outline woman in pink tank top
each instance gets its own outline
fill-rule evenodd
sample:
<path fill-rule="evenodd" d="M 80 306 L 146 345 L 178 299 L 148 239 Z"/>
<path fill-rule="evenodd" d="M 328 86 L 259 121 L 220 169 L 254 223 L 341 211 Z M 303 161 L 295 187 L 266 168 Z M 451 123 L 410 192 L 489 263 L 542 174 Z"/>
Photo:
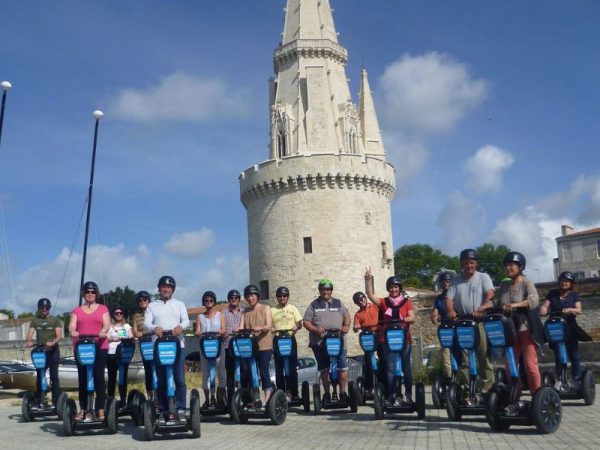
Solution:
<path fill-rule="evenodd" d="M 69 332 L 73 340 L 75 352 L 79 335 L 91 335 L 98 336 L 94 370 L 94 383 L 96 398 L 93 411 L 86 411 L 87 405 L 87 372 L 86 367 L 78 364 L 78 377 L 80 410 L 75 419 L 79 421 L 92 418 L 95 413 L 99 419 L 104 419 L 104 411 L 106 395 L 104 372 L 106 367 L 108 348 L 107 334 L 110 327 L 110 317 L 107 307 L 97 302 L 101 295 L 96 282 L 86 282 L 82 287 L 81 294 L 84 300 L 84 304 L 73 309 L 69 324 Z"/>

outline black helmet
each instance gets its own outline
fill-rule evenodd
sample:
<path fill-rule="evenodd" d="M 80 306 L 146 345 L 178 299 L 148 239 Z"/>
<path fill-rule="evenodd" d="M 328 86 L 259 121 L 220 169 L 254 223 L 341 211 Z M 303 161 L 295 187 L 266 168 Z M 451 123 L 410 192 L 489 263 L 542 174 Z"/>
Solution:
<path fill-rule="evenodd" d="M 230 301 L 234 296 L 241 297 L 241 295 L 239 291 L 235 289 L 233 289 L 229 291 L 227 295 L 227 300 Z"/>
<path fill-rule="evenodd" d="M 117 311 L 121 311 L 123 313 L 123 317 L 124 317 L 128 314 L 127 313 L 126 309 L 122 306 L 118 304 L 111 308 L 111 317 L 115 317 L 114 316 Z"/>
<path fill-rule="evenodd" d="M 465 249 L 460 252 L 459 260 L 468 259 L 475 259 L 477 260 L 478 258 L 476 250 L 472 249 Z"/>
<path fill-rule="evenodd" d="M 82 292 L 90 290 L 91 291 L 92 290 L 96 292 L 97 295 L 99 292 L 98 284 L 92 281 L 87 281 L 89 282 L 85 282 L 82 286 Z"/>
<path fill-rule="evenodd" d="M 47 298 L 42 298 L 38 300 L 38 304 L 37 305 L 38 309 L 40 309 L 43 307 L 47 307 L 49 310 L 51 307 L 51 301 Z"/>
<path fill-rule="evenodd" d="M 136 301 L 137 303 L 140 299 L 145 298 L 151 299 L 151 294 L 146 291 L 139 291 L 136 295 Z"/>
<path fill-rule="evenodd" d="M 324 279 L 319 280 L 318 287 L 319 290 L 324 289 L 332 289 L 333 291 L 333 283 L 330 279 L 326 278 L 322 278 Z"/>
<path fill-rule="evenodd" d="M 444 281 L 452 281 L 453 277 L 451 273 L 449 272 L 442 272 L 438 275 L 437 279 L 438 283 L 440 283 Z"/>
<path fill-rule="evenodd" d="M 504 256 L 503 261 L 503 266 L 512 262 L 516 263 L 520 267 L 521 271 L 525 270 L 526 264 L 526 260 L 523 254 L 519 252 L 513 251 L 511 251 Z"/>
<path fill-rule="evenodd" d="M 353 294 L 353 300 L 356 305 L 359 305 L 361 300 L 366 296 L 363 292 L 359 291 L 358 291 Z"/>
<path fill-rule="evenodd" d="M 175 291 L 176 286 L 176 282 L 174 278 L 170 276 L 166 275 L 160 278 L 157 285 L 159 288 L 164 285 L 171 286 L 172 286 Z"/>
<path fill-rule="evenodd" d="M 202 296 L 202 303 L 204 306 L 206 298 L 212 298 L 215 302 L 216 303 L 217 298 L 215 293 L 212 291 L 205 291 Z"/>
<path fill-rule="evenodd" d="M 281 286 L 277 288 L 276 293 L 276 297 L 283 296 L 288 296 L 289 298 L 289 290 L 288 288 L 284 286 Z"/>
<path fill-rule="evenodd" d="M 566 280 L 571 282 L 572 284 L 575 283 L 575 278 L 573 274 L 569 271 L 563 271 L 559 276 L 558 281 Z"/>
<path fill-rule="evenodd" d="M 251 294 L 256 294 L 259 298 L 260 296 L 260 292 L 258 288 L 254 285 L 247 285 L 244 289 L 244 297 L 246 297 Z"/>
<path fill-rule="evenodd" d="M 399 275 L 395 275 L 388 278 L 386 282 L 386 290 L 388 290 L 389 291 L 392 286 L 396 285 L 402 288 L 402 281 Z"/>

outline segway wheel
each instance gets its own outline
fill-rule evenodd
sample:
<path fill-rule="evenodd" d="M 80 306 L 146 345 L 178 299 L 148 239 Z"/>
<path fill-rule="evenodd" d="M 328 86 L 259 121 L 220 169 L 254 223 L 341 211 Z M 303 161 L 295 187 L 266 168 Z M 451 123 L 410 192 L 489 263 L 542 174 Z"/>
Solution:
<path fill-rule="evenodd" d="M 348 383 L 349 397 L 349 405 L 350 409 L 353 413 L 357 412 L 358 405 L 361 400 L 362 396 L 360 391 L 358 385 L 351 381 Z"/>
<path fill-rule="evenodd" d="M 58 416 L 59 420 L 62 420 L 63 418 L 64 405 L 68 399 L 68 394 L 65 392 L 61 392 L 57 400 L 55 407 L 57 416 Z"/>
<path fill-rule="evenodd" d="M 280 390 L 276 390 L 272 395 L 267 405 L 268 413 L 272 424 L 276 425 L 280 425 L 284 423 L 286 419 L 287 415 L 287 400 L 284 392 Z"/>
<path fill-rule="evenodd" d="M 537 391 L 533 398 L 532 405 L 533 417 L 535 425 L 538 431 L 544 434 L 554 433 L 560 426 L 562 415 L 562 407 L 560 398 L 558 393 L 555 389 L 548 387 L 543 387 Z"/>
<path fill-rule="evenodd" d="M 585 370 L 582 379 L 581 388 L 581 392 L 585 405 L 593 405 L 595 401 L 595 380 L 594 376 L 593 371 L 589 370 Z"/>
<path fill-rule="evenodd" d="M 495 431 L 503 431 L 507 430 L 510 426 L 510 424 L 506 422 L 501 420 L 498 416 L 501 408 L 501 393 L 494 386 L 490 391 L 487 397 L 486 406 L 486 417 L 487 421 L 491 428 Z"/>
<path fill-rule="evenodd" d="M 67 399 L 63 407 L 63 428 L 65 436 L 73 436 L 74 432 L 74 425 L 76 410 L 76 405 L 73 399 Z"/>
<path fill-rule="evenodd" d="M 36 403 L 35 395 L 31 392 L 26 392 L 23 397 L 21 407 L 22 417 L 25 422 L 30 422 L 34 420 L 34 417 L 32 411 L 32 406 Z"/>
<path fill-rule="evenodd" d="M 136 426 L 141 426 L 144 422 L 144 415 L 143 410 L 146 399 L 144 394 L 138 391 L 136 395 L 133 397 L 131 407 L 131 415 L 134 422 Z"/>
<path fill-rule="evenodd" d="M 129 391 L 127 396 L 126 403 L 127 407 L 131 409 L 135 396 L 139 391 L 136 389 L 132 389 L 134 390 Z"/>
<path fill-rule="evenodd" d="M 199 398 L 192 397 L 190 403 L 190 422 L 192 434 L 192 438 L 201 438 L 201 421 L 200 406 L 200 402 Z"/>
<path fill-rule="evenodd" d="M 505 369 L 502 367 L 497 367 L 494 371 L 495 381 L 503 384 L 507 384 L 508 382 L 508 378 L 507 378 Z"/>
<path fill-rule="evenodd" d="M 446 402 L 446 409 L 448 417 L 451 421 L 459 421 L 463 415 L 458 411 L 458 402 L 461 394 L 460 389 L 457 383 L 451 383 L 447 389 Z"/>
<path fill-rule="evenodd" d="M 319 384 L 313 384 L 313 411 L 315 415 L 319 415 L 321 412 L 322 408 L 322 404 Z"/>
<path fill-rule="evenodd" d="M 374 388 L 373 394 L 373 398 L 375 418 L 378 420 L 384 419 L 385 402 L 384 395 L 385 395 L 383 386 L 381 383 L 377 383 Z"/>
<path fill-rule="evenodd" d="M 106 409 L 106 429 L 108 434 L 116 434 L 118 429 L 118 416 L 116 404 L 116 400 L 114 397 L 110 397 L 107 402 Z"/>
<path fill-rule="evenodd" d="M 248 422 L 248 417 L 242 413 L 242 409 L 244 404 L 245 390 L 243 389 L 237 389 L 234 394 L 231 402 L 230 413 L 230 418 L 236 423 L 240 424 L 244 424 Z"/>
<path fill-rule="evenodd" d="M 425 417 L 425 389 L 423 383 L 416 383 L 416 408 L 417 416 L 418 420 L 423 420 Z"/>
<path fill-rule="evenodd" d="M 441 409 L 442 407 L 441 395 L 442 389 L 442 379 L 439 377 L 434 380 L 434 381 L 432 385 L 432 402 L 434 409 Z"/>
<path fill-rule="evenodd" d="M 541 376 L 542 380 L 542 386 L 553 387 L 554 387 L 556 382 L 555 378 L 553 374 L 547 371 L 544 371 Z"/>
<path fill-rule="evenodd" d="M 155 416 L 156 412 L 154 403 L 151 400 L 147 400 L 144 405 L 144 415 L 143 413 L 144 430 L 145 436 L 148 441 L 152 441 L 155 436 L 155 426 L 156 418 Z"/>
<path fill-rule="evenodd" d="M 304 381 L 301 386 L 301 391 L 303 407 L 305 412 L 309 412 L 310 410 L 310 387 L 308 381 Z"/>
<path fill-rule="evenodd" d="M 190 397 L 191 399 L 195 398 L 200 399 L 200 395 L 198 389 L 195 389 L 195 388 L 191 390 Z"/>
<path fill-rule="evenodd" d="M 356 386 L 359 394 L 358 399 L 358 403 L 360 406 L 364 406 L 366 402 L 365 380 L 364 377 L 360 376 L 356 378 Z"/>

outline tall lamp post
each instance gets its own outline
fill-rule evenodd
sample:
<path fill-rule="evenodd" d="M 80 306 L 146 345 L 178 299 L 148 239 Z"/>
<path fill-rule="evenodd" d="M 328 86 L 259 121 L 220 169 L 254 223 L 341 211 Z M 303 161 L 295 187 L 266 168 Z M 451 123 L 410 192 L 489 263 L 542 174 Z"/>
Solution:
<path fill-rule="evenodd" d="M 0 112 L 0 142 L 1 144 L 2 130 L 3 122 L 4 118 L 5 106 L 6 102 L 7 92 L 12 86 L 10 82 L 6 81 L 1 81 L 0 86 L 3 90 L 1 107 Z"/>
<path fill-rule="evenodd" d="M 91 166 L 90 179 L 88 191 L 87 213 L 86 217 L 85 232 L 83 254 L 80 287 L 83 286 L 85 274 L 88 242 L 89 227 L 92 199 L 95 164 L 98 131 L 100 119 L 104 116 L 103 111 L 97 110 L 92 113 L 95 120 L 95 125 L 93 145 L 93 150 Z M 80 294 L 79 299 L 79 307 L 82 303 L 82 299 Z"/>

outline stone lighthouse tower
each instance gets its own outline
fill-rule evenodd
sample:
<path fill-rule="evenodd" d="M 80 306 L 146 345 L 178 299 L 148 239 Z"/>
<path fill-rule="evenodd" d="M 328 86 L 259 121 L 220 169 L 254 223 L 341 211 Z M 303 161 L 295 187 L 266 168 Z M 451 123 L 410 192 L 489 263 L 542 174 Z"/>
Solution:
<path fill-rule="evenodd" d="M 275 77 L 270 80 L 270 148 L 268 159 L 245 170 L 240 176 L 241 200 L 247 211 L 250 273 L 250 281 L 260 287 L 262 299 L 273 299 L 277 286 L 284 285 L 290 289 L 290 302 L 298 306 L 302 314 L 306 306 L 318 295 L 317 284 L 319 279 L 326 277 L 334 282 L 334 296 L 343 300 L 352 313 L 356 309 L 352 302 L 352 293 L 364 289 L 364 266 L 372 265 L 376 292 L 385 292 L 385 279 L 393 273 L 393 252 L 390 205 L 395 192 L 394 167 L 387 161 L 366 72 L 362 70 L 358 107 L 352 100 L 345 71 L 348 56 L 346 49 L 339 44 L 329 0 L 288 0 L 281 43 L 274 53 Z"/>

